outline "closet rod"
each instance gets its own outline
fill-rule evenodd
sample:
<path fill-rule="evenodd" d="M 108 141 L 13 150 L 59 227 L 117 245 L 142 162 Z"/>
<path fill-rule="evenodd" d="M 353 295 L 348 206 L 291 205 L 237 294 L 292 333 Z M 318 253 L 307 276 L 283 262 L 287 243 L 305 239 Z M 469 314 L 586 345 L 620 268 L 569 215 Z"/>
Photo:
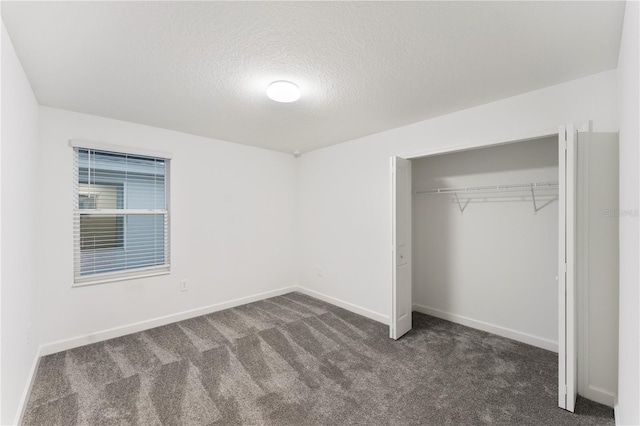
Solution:
<path fill-rule="evenodd" d="M 559 184 L 558 182 L 535 182 L 533 183 L 499 185 L 467 187 L 459 187 L 443 188 L 424 190 L 417 190 L 413 192 L 416 194 L 447 194 L 470 193 L 477 193 L 488 192 L 492 193 L 499 192 L 512 192 L 538 190 L 553 190 L 558 188 Z"/>

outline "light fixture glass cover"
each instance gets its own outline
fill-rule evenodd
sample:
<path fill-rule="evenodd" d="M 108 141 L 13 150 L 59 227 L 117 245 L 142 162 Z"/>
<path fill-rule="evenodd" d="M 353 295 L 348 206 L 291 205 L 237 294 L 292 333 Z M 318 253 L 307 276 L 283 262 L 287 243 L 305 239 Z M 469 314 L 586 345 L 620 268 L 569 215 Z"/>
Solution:
<path fill-rule="evenodd" d="M 267 94 L 269 98 L 275 101 L 280 102 L 286 103 L 293 102 L 299 99 L 301 95 L 301 92 L 298 86 L 290 81 L 281 80 L 279 81 L 275 81 L 270 84 L 267 89 Z"/>

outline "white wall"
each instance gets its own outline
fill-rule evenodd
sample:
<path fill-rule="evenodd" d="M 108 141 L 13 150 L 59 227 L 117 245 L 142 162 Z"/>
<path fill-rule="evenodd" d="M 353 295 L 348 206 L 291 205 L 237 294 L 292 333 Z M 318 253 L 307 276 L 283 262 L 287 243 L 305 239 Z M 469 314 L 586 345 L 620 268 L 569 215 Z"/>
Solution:
<path fill-rule="evenodd" d="M 455 113 L 304 154 L 298 161 L 298 273 L 300 285 L 328 299 L 340 301 L 373 318 L 388 322 L 391 309 L 391 230 L 389 156 L 412 157 L 441 150 L 519 140 L 528 136 L 550 134 L 558 131 L 558 125 L 569 123 L 582 124 L 592 119 L 596 132 L 616 132 L 618 128 L 616 97 L 616 74 L 614 70 Z M 317 267 L 322 267 L 322 277 L 317 274 Z M 557 309 L 547 315 L 556 317 Z M 595 364 L 591 368 L 598 370 L 599 366 Z"/>
<path fill-rule="evenodd" d="M 558 125 L 566 123 L 582 123 L 593 118 L 596 131 L 617 131 L 616 98 L 616 72 L 610 71 L 588 77 L 392 130 L 304 154 L 298 161 L 298 270 L 299 284 L 311 290 L 359 307 L 372 317 L 388 322 L 390 312 L 391 272 L 391 231 L 389 157 L 393 155 L 408 156 L 445 147 L 514 140 L 529 133 L 550 134 L 557 131 Z M 323 267 L 323 277 L 317 275 L 317 267 Z"/>
<path fill-rule="evenodd" d="M 553 191 L 536 191 L 539 212 L 534 212 L 531 194 L 527 192 L 474 195 L 462 214 L 452 195 L 416 193 L 413 198 L 413 301 L 416 310 L 465 324 L 551 350 L 558 351 L 558 319 L 556 314 L 558 301 L 557 281 L 558 247 L 558 187 Z M 419 191 L 438 188 L 495 185 L 558 181 L 558 140 L 558 136 L 482 149 L 428 157 L 412 161 L 413 189 Z M 463 205 L 468 198 L 462 193 L 459 198 Z"/>
<path fill-rule="evenodd" d="M 16 55 L 4 25 L 1 26 L 1 50 L 2 74 L 1 79 L 2 124 L 0 153 L 2 215 L 0 220 L 1 244 L 1 333 L 1 381 L 0 404 L 2 408 L 0 424 L 12 424 L 17 420 L 19 405 L 30 383 L 29 376 L 37 356 L 38 347 L 37 268 L 34 264 L 39 240 L 37 233 L 37 211 L 40 204 L 38 198 L 41 193 L 38 178 L 37 156 L 38 142 L 38 105 L 26 76 Z"/>
<path fill-rule="evenodd" d="M 189 310 L 185 315 L 203 314 L 210 306 L 273 291 L 294 285 L 294 159 L 291 155 L 109 119 L 45 107 L 41 107 L 40 175 L 48 177 L 40 183 L 42 233 L 39 239 L 40 252 L 39 267 L 42 276 L 40 312 L 47 320 L 42 326 L 43 353 L 46 353 L 183 318 L 179 314 Z M 170 183 L 171 201 L 171 275 L 73 288 L 72 189 L 73 155 L 67 141 L 71 138 L 102 142 L 135 148 L 172 153 Z M 189 279 L 189 291 L 179 292 L 180 279 Z"/>
<path fill-rule="evenodd" d="M 618 106 L 620 118 L 620 211 L 630 213 L 620 217 L 620 290 L 618 399 L 616 405 L 616 423 L 623 425 L 640 425 L 640 270 L 640 231 L 638 214 L 640 195 L 640 167 L 639 130 L 640 100 L 639 31 L 640 9 L 638 1 L 627 1 L 618 66 Z"/>

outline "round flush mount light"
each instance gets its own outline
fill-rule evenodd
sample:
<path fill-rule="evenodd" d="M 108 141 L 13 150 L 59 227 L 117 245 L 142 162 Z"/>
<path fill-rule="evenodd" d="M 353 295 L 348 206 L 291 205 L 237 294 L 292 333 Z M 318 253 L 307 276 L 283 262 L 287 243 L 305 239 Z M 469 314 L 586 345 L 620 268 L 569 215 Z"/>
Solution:
<path fill-rule="evenodd" d="M 275 81 L 270 84 L 267 89 L 267 94 L 269 98 L 275 101 L 285 103 L 293 102 L 298 100 L 301 96 L 301 92 L 298 86 L 290 81 L 281 80 L 279 81 Z"/>

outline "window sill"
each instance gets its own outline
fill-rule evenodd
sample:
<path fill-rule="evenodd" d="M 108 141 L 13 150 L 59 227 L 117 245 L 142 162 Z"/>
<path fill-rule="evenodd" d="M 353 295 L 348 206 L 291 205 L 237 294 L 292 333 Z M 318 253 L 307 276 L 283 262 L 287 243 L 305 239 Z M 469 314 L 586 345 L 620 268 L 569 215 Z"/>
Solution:
<path fill-rule="evenodd" d="M 72 288 L 89 286 L 136 279 L 152 277 L 170 274 L 170 265 L 163 265 L 162 267 L 137 271 L 130 271 L 113 274 L 103 274 L 77 279 L 77 277 L 72 287 Z"/>

